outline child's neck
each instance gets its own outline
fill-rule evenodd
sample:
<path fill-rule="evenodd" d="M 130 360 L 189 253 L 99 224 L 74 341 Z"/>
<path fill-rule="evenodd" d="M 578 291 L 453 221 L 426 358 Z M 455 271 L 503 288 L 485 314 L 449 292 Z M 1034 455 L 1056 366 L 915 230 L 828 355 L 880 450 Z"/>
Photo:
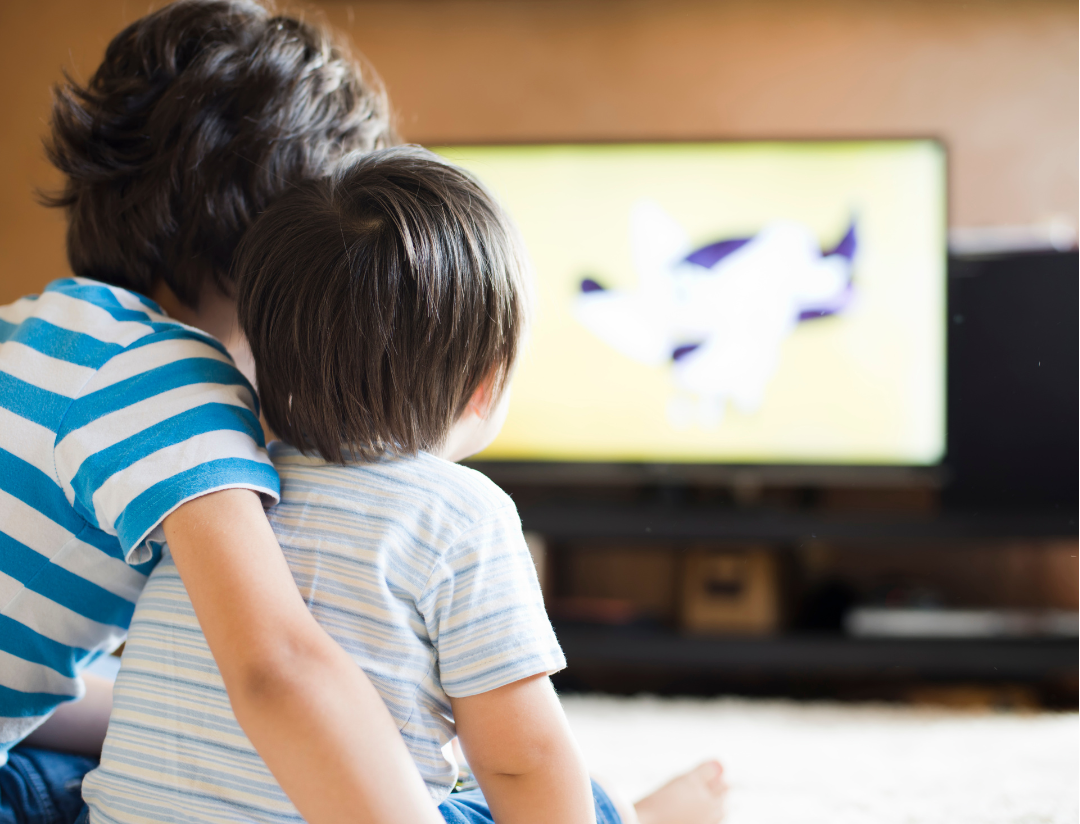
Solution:
<path fill-rule="evenodd" d="M 167 284 L 159 280 L 150 296 L 170 317 L 184 324 L 195 327 L 219 340 L 226 348 L 240 370 L 251 383 L 255 385 L 255 365 L 245 337 L 239 327 L 235 299 L 225 295 L 209 283 L 201 291 L 197 309 L 191 309 L 183 304 Z"/>
<path fill-rule="evenodd" d="M 480 430 L 485 421 L 471 410 L 467 411 L 454 423 L 441 447 L 433 452 L 436 456 L 452 462 L 457 462 L 474 454 L 483 447 L 476 444 L 482 437 Z"/>

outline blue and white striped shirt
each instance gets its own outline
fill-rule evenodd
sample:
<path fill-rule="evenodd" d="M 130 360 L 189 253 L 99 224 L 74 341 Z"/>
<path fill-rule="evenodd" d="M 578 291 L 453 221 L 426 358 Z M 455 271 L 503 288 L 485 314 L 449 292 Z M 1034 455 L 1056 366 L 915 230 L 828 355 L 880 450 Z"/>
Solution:
<path fill-rule="evenodd" d="M 275 501 L 280 484 L 266 453 L 253 390 L 217 340 L 168 318 L 152 300 L 84 278 L 54 281 L 42 293 L 0 308 L 0 765 L 6 762 L 8 749 L 41 723 L 61 702 L 82 696 L 81 667 L 122 642 L 147 576 L 160 557 L 160 522 L 186 500 L 223 488 L 250 488 Z"/>
<path fill-rule="evenodd" d="M 532 675 L 560 670 L 566 664 L 546 614 L 534 568 L 512 500 L 483 475 L 427 454 L 345 466 L 329 465 L 277 442 L 269 449 L 281 476 L 282 501 L 268 514 L 294 577 L 314 617 L 366 672 L 386 703 L 435 801 L 443 801 L 455 784 L 457 768 L 446 746 L 456 733 L 448 696 L 463 697 L 485 692 Z M 302 820 L 236 722 L 220 676 L 168 552 L 139 600 L 114 692 L 114 707 L 100 767 L 85 778 L 82 792 L 91 809 L 91 824 L 267 822 L 296 824 Z"/>

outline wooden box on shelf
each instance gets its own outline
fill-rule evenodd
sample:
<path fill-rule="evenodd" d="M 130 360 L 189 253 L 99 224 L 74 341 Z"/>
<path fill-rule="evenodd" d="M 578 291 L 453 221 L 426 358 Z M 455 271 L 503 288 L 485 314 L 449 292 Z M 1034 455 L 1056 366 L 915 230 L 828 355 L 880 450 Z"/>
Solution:
<path fill-rule="evenodd" d="M 774 554 L 767 549 L 758 546 L 730 550 L 694 549 L 686 553 L 682 579 L 680 614 L 682 629 L 692 633 L 762 635 L 778 631 L 780 627 L 781 607 L 777 566 Z"/>

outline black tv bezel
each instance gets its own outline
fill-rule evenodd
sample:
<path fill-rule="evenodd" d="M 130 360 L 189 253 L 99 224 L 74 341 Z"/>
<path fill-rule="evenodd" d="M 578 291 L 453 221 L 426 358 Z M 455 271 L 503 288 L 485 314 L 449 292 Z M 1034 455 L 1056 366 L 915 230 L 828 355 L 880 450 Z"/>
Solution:
<path fill-rule="evenodd" d="M 941 285 L 945 315 L 942 319 L 945 358 L 942 365 L 944 430 L 941 457 L 933 464 L 830 463 L 634 461 L 546 460 L 469 460 L 462 462 L 506 486 L 580 487 L 587 486 L 697 485 L 760 488 L 769 486 L 816 487 L 944 488 L 948 481 L 947 457 L 949 452 L 948 365 L 949 340 L 948 305 L 948 241 L 941 252 L 945 275 Z M 849 134 L 849 136 L 757 137 L 591 138 L 490 140 L 427 140 L 424 144 L 434 150 L 464 148 L 515 148 L 561 146 L 612 146 L 738 144 L 821 144 L 907 142 L 932 142 L 939 147 L 943 155 L 945 184 L 942 235 L 947 238 L 952 196 L 950 182 L 951 156 L 948 143 L 940 134 Z"/>

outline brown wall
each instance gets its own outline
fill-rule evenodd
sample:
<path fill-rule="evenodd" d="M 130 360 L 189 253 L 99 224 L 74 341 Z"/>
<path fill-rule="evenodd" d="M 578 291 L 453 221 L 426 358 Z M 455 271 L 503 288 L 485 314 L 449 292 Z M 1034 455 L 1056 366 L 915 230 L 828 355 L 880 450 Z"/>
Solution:
<path fill-rule="evenodd" d="M 955 225 L 1029 224 L 1059 216 L 1076 226 L 1078 182 L 1078 12 L 1076 2 L 976 0 L 960 4 L 906 0 L 771 0 L 719 2 L 696 0 L 386 0 L 316 4 L 330 21 L 346 30 L 385 77 L 406 138 L 419 141 L 934 134 L 949 142 L 952 166 L 952 220 Z M 33 204 L 32 188 L 56 184 L 38 143 L 48 116 L 49 88 L 64 67 L 83 79 L 92 72 L 110 36 L 147 7 L 129 0 L 37 0 L 0 3 L 4 49 L 0 51 L 0 218 L 0 305 L 65 273 L 62 217 Z"/>

